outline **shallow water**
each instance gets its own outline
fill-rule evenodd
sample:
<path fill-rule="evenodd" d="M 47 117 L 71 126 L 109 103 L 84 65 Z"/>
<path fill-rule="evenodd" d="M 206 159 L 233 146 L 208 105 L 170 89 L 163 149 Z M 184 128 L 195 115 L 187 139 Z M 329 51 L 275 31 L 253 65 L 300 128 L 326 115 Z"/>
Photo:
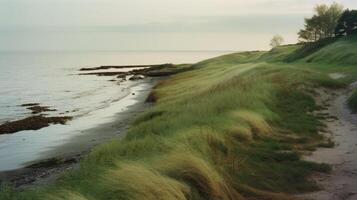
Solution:
<path fill-rule="evenodd" d="M 97 52 L 93 51 L 81 52 L 68 51 L 58 52 L 0 52 L 0 123 L 27 117 L 31 115 L 30 111 L 18 105 L 29 103 L 37 103 L 58 110 L 45 113 L 51 116 L 69 115 L 75 118 L 66 125 L 54 125 L 35 131 L 23 131 L 7 135 L 0 135 L 0 171 L 9 170 L 20 168 L 26 163 L 51 156 L 47 152 L 73 142 L 74 138 L 84 137 L 95 127 L 115 121 L 118 114 L 127 111 L 130 106 L 142 103 L 144 98 L 138 98 L 136 94 L 149 91 L 152 85 L 148 80 L 136 82 L 128 81 L 121 83 L 109 81 L 115 77 L 80 76 L 78 70 L 83 67 L 95 67 L 103 65 L 129 65 L 175 63 L 191 63 L 227 53 L 227 52 L 116 52 L 109 51 L 105 52 Z M 95 137 L 114 137 L 115 127 L 107 130 L 105 134 Z M 89 145 L 90 140 L 82 140 L 81 146 L 85 147 Z M 73 149 L 66 149 L 67 153 Z"/>

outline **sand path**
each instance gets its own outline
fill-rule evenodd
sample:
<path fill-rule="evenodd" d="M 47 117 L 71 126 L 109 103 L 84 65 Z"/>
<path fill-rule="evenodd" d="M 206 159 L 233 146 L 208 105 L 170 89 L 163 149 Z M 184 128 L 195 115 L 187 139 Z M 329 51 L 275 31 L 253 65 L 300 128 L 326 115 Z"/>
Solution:
<path fill-rule="evenodd" d="M 331 94 L 331 91 L 320 91 L 321 103 L 328 106 L 328 110 L 322 111 L 338 118 L 335 119 L 329 119 L 325 121 L 327 128 L 327 132 L 323 133 L 326 137 L 330 137 L 335 144 L 335 148 L 320 148 L 311 155 L 304 158 L 305 159 L 311 161 L 330 164 L 334 170 L 329 174 L 317 174 L 313 177 L 321 187 L 323 190 L 301 196 L 303 199 L 326 200 L 357 200 L 357 114 L 351 114 L 351 113 L 346 104 L 348 98 L 354 88 L 357 88 L 357 83 L 353 83 L 349 88 L 342 91 L 338 91 Z"/>

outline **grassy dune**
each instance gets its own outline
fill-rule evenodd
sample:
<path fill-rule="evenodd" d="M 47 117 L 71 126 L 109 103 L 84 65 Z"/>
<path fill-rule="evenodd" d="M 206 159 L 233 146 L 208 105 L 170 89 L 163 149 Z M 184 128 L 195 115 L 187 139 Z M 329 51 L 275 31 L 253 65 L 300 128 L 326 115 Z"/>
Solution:
<path fill-rule="evenodd" d="M 156 105 L 137 118 L 124 139 L 113 141 L 95 148 L 88 157 L 81 162 L 81 169 L 68 174 L 50 186 L 18 193 L 14 192 L 8 187 L 4 187 L 0 195 L 0 199 L 44 199 L 63 200 L 67 199 L 90 200 L 132 199 L 136 200 L 179 199 L 201 200 L 291 199 L 291 194 L 315 190 L 317 186 L 306 178 L 315 171 L 329 172 L 329 166 L 300 160 L 300 151 L 311 150 L 323 142 L 317 131 L 324 127 L 316 118 L 309 114 L 312 110 L 323 109 L 316 105 L 312 96 L 314 88 L 321 87 L 337 88 L 343 86 L 356 77 L 355 69 L 349 66 L 357 63 L 356 39 L 352 38 L 343 38 L 318 48 L 308 55 L 304 55 L 300 49 L 308 47 L 301 45 L 293 45 L 276 48 L 269 52 L 247 52 L 233 54 L 207 60 L 193 65 L 191 70 L 173 76 L 157 85 L 149 99 L 156 100 Z M 327 73 L 331 71 L 347 72 L 353 75 L 341 81 L 330 79 Z"/>

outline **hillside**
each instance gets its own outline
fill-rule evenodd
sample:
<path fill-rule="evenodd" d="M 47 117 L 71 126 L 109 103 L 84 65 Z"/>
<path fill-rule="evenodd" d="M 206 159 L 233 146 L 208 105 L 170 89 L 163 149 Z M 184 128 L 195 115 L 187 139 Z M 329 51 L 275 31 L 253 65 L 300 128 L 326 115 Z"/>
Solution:
<path fill-rule="evenodd" d="M 210 59 L 193 65 L 191 70 L 173 76 L 163 81 L 156 86 L 150 97 L 156 104 L 136 119 L 124 138 L 95 148 L 86 159 L 81 162 L 81 168 L 66 175 L 53 184 L 43 188 L 25 191 L 20 193 L 12 191 L 9 187 L 4 187 L 0 195 L 0 199 L 67 199 L 90 200 L 133 199 L 137 200 L 178 199 L 202 200 L 257 199 L 291 199 L 291 195 L 318 189 L 315 183 L 306 179 L 314 172 L 328 172 L 331 168 L 324 164 L 318 164 L 301 160 L 302 152 L 314 150 L 318 146 L 326 145 L 326 140 L 317 132 L 324 128 L 318 117 L 311 115 L 312 111 L 325 109 L 314 102 L 314 89 L 322 87 L 332 89 L 344 87 L 357 78 L 357 71 L 353 65 L 357 64 L 357 38 L 351 37 L 327 42 L 319 46 L 297 45 L 282 46 L 267 52 L 248 52 L 232 54 Z M 341 80 L 331 79 L 328 74 L 333 72 L 347 73 L 351 75 Z"/>

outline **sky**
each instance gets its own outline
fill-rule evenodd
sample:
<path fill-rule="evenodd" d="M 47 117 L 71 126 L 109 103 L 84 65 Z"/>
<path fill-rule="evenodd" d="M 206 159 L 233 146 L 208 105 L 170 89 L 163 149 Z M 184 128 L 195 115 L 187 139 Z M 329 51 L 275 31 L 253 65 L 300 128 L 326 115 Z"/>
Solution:
<path fill-rule="evenodd" d="M 79 49 L 122 50 L 244 50 L 265 49 L 269 48 L 269 39 L 276 34 L 282 35 L 285 39 L 285 43 L 295 43 L 297 39 L 296 32 L 303 27 L 303 18 L 311 16 L 314 5 L 321 3 L 328 4 L 334 2 L 329 0 L 193 0 L 0 0 L 0 41 L 1 45 L 0 50 L 29 50 L 33 48 L 37 50 Z M 357 0 L 335 0 L 348 8 L 357 8 Z"/>

